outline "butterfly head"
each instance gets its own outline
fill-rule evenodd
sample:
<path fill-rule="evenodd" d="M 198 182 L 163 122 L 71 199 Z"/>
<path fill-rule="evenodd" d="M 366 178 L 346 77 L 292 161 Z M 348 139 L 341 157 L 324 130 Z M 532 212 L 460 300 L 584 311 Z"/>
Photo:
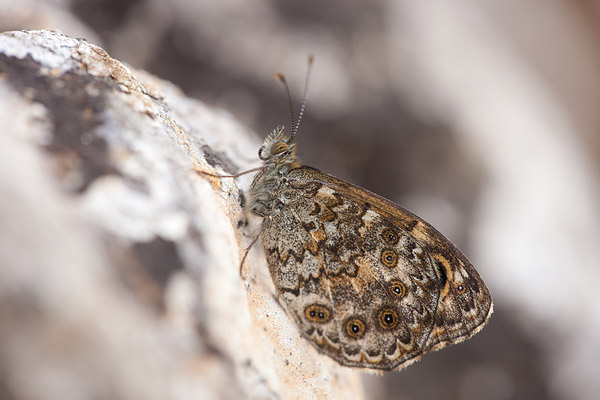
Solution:
<path fill-rule="evenodd" d="M 266 137 L 258 153 L 259 158 L 267 164 L 293 164 L 297 163 L 296 152 L 296 145 L 293 137 L 288 136 L 285 132 L 283 126 L 278 126 Z"/>

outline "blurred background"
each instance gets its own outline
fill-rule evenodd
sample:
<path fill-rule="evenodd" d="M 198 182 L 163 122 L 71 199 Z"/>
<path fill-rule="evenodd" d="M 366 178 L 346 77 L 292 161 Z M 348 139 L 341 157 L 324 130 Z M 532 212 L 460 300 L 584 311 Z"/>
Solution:
<path fill-rule="evenodd" d="M 281 86 L 272 77 L 277 71 L 286 74 L 298 110 L 304 83 L 307 53 L 315 55 L 310 97 L 298 138 L 300 156 L 303 162 L 389 198 L 428 220 L 462 249 L 473 262 L 493 293 L 496 310 L 488 327 L 468 342 L 430 355 L 404 371 L 377 376 L 365 375 L 365 394 L 368 399 L 596 399 L 600 390 L 600 312 L 598 302 L 600 275 L 600 128 L 600 1 L 478 0 L 443 1 L 381 0 L 289 1 L 185 0 L 0 0 L 0 30 L 53 28 L 103 47 L 112 57 L 176 83 L 187 94 L 235 115 L 262 136 L 279 124 L 289 125 L 288 103 Z"/>

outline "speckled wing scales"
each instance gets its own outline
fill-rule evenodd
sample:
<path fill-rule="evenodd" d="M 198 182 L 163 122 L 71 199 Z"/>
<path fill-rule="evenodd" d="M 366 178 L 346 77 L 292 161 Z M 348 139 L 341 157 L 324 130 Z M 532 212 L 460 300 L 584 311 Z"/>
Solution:
<path fill-rule="evenodd" d="M 489 317 L 492 307 L 489 291 L 473 267 L 458 249 L 427 223 L 400 207 L 372 193 L 308 167 L 299 167 L 288 173 L 286 189 L 278 193 L 283 204 L 265 220 L 261 237 L 267 256 L 270 271 L 282 302 L 299 327 L 302 334 L 321 351 L 346 366 L 371 368 L 388 370 L 403 367 L 420 358 L 425 352 L 464 340 L 480 330 Z"/>

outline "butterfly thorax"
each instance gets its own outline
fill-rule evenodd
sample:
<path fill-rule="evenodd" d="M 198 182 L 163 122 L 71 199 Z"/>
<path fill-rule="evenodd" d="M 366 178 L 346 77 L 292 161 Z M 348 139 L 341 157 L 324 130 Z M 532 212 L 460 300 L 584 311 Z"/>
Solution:
<path fill-rule="evenodd" d="M 293 137 L 288 137 L 284 132 L 284 126 L 279 126 L 271 132 L 264 141 L 259 151 L 259 158 L 264 161 L 264 167 L 255 177 L 252 183 L 249 195 L 249 210 L 253 213 L 262 217 L 267 217 L 282 206 L 287 201 L 283 193 L 288 183 L 287 177 L 290 171 L 301 166 L 296 156 L 296 145 L 293 140 Z"/>

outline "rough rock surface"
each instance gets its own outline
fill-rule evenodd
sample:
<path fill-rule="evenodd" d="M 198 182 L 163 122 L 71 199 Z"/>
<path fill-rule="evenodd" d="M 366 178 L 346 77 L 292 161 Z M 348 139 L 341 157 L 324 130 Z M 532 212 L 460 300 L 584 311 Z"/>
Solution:
<path fill-rule="evenodd" d="M 196 172 L 235 173 L 257 165 L 253 159 L 260 141 L 228 114 L 185 97 L 178 88 L 149 74 L 126 67 L 97 46 L 50 31 L 23 31 L 0 33 L 0 347 L 0 399 L 181 399 L 362 398 L 359 375 L 318 354 L 299 334 L 273 297 L 274 290 L 260 248 L 251 251 L 242 280 L 238 272 L 240 259 L 252 236 L 252 229 L 238 229 L 247 221 L 241 206 L 244 200 L 235 180 L 210 178 Z"/>

